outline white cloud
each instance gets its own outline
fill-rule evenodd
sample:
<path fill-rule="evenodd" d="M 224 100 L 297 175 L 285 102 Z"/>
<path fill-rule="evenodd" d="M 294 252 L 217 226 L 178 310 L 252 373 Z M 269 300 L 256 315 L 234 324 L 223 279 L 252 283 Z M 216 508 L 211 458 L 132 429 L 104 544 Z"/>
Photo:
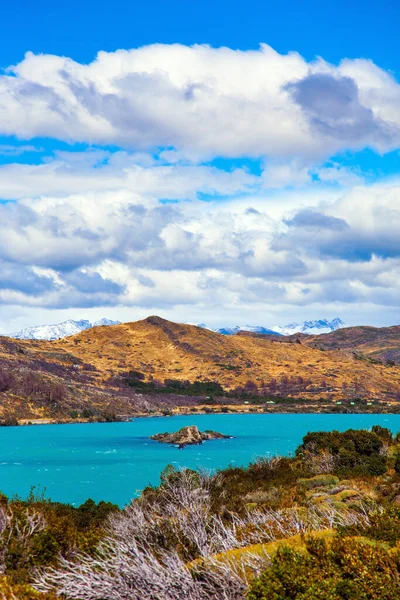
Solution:
<path fill-rule="evenodd" d="M 92 63 L 85 65 L 64 57 L 27 53 L 25 59 L 0 78 L 0 132 L 26 139 L 38 136 L 48 136 L 63 140 L 116 145 L 128 148 L 143 149 L 156 147 L 175 148 L 182 156 L 268 156 L 278 158 L 299 157 L 320 160 L 344 148 L 374 147 L 382 152 L 400 146 L 400 86 L 391 75 L 367 60 L 344 60 L 337 67 L 319 60 L 308 64 L 297 52 L 281 55 L 265 44 L 256 51 L 242 51 L 204 46 L 154 45 L 132 50 L 119 50 L 112 53 L 100 52 Z"/>
<path fill-rule="evenodd" d="M 139 155 L 122 152 L 111 153 L 103 151 L 89 151 L 85 152 L 67 152 L 57 153 L 55 159 L 47 159 L 45 163 L 37 165 L 12 163 L 0 166 L 0 198 L 5 199 L 20 199 L 30 196 L 61 195 L 109 190 L 126 190 L 149 201 L 162 199 L 183 200 L 196 198 L 199 193 L 214 195 L 230 195 L 247 192 L 258 183 L 257 178 L 239 168 L 229 173 L 211 166 L 201 165 L 168 165 L 160 161 L 155 161 L 150 155 Z"/>
<path fill-rule="evenodd" d="M 28 139 L 37 136 L 120 146 L 119 152 L 100 148 L 79 152 L 58 151 L 38 164 L 5 164 L 0 166 L 0 196 L 5 202 L 0 202 L 0 325 L 6 321 L 4 306 L 13 322 L 4 326 L 8 332 L 33 322 L 33 315 L 43 322 L 84 315 L 125 319 L 144 317 L 152 311 L 177 320 L 220 322 L 283 322 L 279 315 L 290 313 L 291 317 L 340 316 L 356 323 L 360 315 L 373 315 L 375 322 L 394 317 L 400 298 L 400 181 L 394 180 L 367 186 L 360 172 L 326 159 L 339 150 L 371 147 L 381 152 L 400 146 L 400 86 L 392 76 L 367 60 L 343 60 L 337 67 L 320 60 L 308 64 L 299 54 L 280 55 L 267 46 L 245 52 L 222 48 L 153 45 L 135 50 L 100 53 L 93 63 L 83 66 L 68 58 L 28 53 L 23 61 L 0 79 L 0 132 Z M 256 176 L 243 167 L 227 171 L 206 163 L 212 157 L 260 157 L 264 172 Z M 35 149 L 30 145 L 4 145 L 0 149 L 8 155 Z M 53 311 L 61 316 L 45 319 Z"/>
<path fill-rule="evenodd" d="M 315 306 L 331 306 L 331 314 L 339 313 L 333 307 L 369 306 L 369 311 L 394 310 L 400 297 L 400 250 L 397 233 L 400 227 L 400 182 L 395 181 L 371 186 L 361 185 L 349 190 L 337 189 L 321 196 L 310 188 L 298 193 L 292 191 L 275 196 L 263 195 L 261 186 L 259 194 L 231 200 L 203 202 L 195 200 L 174 205 L 159 205 L 153 182 L 150 176 L 139 194 L 126 189 L 95 191 L 53 196 L 45 195 L 0 205 L 0 303 L 52 310 L 123 306 L 132 308 L 137 316 L 145 311 L 177 314 L 179 306 L 183 315 L 206 314 L 232 315 L 243 314 L 275 314 L 274 322 L 279 311 L 306 311 Z M 182 166 L 169 167 L 171 180 L 180 190 Z"/>

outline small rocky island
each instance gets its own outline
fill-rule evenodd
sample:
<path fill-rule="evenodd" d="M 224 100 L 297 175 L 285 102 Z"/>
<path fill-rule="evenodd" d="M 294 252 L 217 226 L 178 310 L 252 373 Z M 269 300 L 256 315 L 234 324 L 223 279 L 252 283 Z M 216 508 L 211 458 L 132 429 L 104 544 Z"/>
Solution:
<path fill-rule="evenodd" d="M 187 426 L 174 433 L 161 433 L 151 436 L 152 439 L 161 443 L 165 443 L 177 445 L 181 449 L 188 445 L 196 445 L 201 444 L 205 441 L 215 439 L 229 439 L 234 436 L 225 435 L 215 431 L 207 430 L 201 433 L 197 427 L 198 426 Z"/>

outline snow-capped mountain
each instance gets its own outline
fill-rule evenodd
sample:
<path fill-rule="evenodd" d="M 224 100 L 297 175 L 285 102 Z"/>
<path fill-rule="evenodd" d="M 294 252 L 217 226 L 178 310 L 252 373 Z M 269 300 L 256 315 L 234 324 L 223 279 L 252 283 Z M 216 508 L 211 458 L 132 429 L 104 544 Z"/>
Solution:
<path fill-rule="evenodd" d="M 280 335 L 280 334 L 270 329 L 266 328 L 262 326 L 255 326 L 245 325 L 243 326 L 236 326 L 232 328 L 222 328 L 214 330 L 218 333 L 228 335 L 232 335 L 242 331 L 245 332 L 250 332 L 259 334 L 264 335 Z"/>
<path fill-rule="evenodd" d="M 57 324 L 38 326 L 29 327 L 15 333 L 9 335 L 9 337 L 20 339 L 53 340 L 62 338 L 73 335 L 90 328 L 98 326 L 105 326 L 116 325 L 120 323 L 119 321 L 114 321 L 104 318 L 93 322 L 86 320 L 82 320 L 76 321 L 71 319 L 61 323 Z"/>
<path fill-rule="evenodd" d="M 297 333 L 301 333 L 313 335 L 320 334 L 329 333 L 338 329 L 345 327 L 345 323 L 339 318 L 335 318 L 329 322 L 327 319 L 304 321 L 301 323 L 293 323 L 283 326 L 276 326 L 272 327 L 272 330 L 285 336 Z"/>
<path fill-rule="evenodd" d="M 303 333 L 313 335 L 327 333 L 329 333 L 346 326 L 340 318 L 336 318 L 330 321 L 326 319 L 318 320 L 305 321 L 301 323 L 293 323 L 283 326 L 276 326 L 269 328 L 262 326 L 251 326 L 247 325 L 243 326 L 225 327 L 214 329 L 207 326 L 206 324 L 202 323 L 197 326 L 199 326 L 224 335 L 233 335 L 241 331 L 251 332 L 266 335 L 281 335 L 286 336 L 298 333 Z"/>
<path fill-rule="evenodd" d="M 252 326 L 248 325 L 240 326 L 238 325 L 234 327 L 225 327 L 221 328 L 213 329 L 202 323 L 197 326 L 199 326 L 224 335 L 233 335 L 241 331 L 256 333 L 264 335 L 282 335 L 277 332 L 262 326 Z"/>

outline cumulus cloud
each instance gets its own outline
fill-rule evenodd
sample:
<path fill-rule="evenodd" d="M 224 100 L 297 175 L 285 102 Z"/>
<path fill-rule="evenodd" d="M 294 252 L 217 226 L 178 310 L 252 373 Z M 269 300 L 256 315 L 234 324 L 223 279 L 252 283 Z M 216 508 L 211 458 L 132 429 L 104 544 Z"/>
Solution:
<path fill-rule="evenodd" d="M 100 52 L 91 64 L 81 64 L 65 57 L 27 53 L 22 61 L 0 77 L 0 132 L 26 139 L 38 136 L 47 136 L 63 140 L 118 145 L 126 148 L 145 149 L 159 147 L 175 149 L 185 156 L 255 156 L 324 158 L 343 148 L 373 147 L 382 152 L 400 146 L 399 85 L 391 75 L 367 60 L 345 60 L 336 67 L 320 60 L 309 63 L 295 52 L 281 55 L 265 44 L 256 51 L 243 51 L 205 46 L 155 45 L 110 53 Z"/>
<path fill-rule="evenodd" d="M 370 147 L 382 153 L 400 146 L 400 86 L 391 75 L 367 60 L 343 60 L 337 67 L 319 59 L 309 63 L 296 53 L 281 55 L 263 44 L 258 51 L 242 51 L 204 46 L 154 45 L 134 50 L 101 53 L 87 66 L 64 57 L 27 54 L 23 61 L 0 76 L 0 133 L 30 140 L 38 136 L 90 144 L 85 151 L 57 151 L 34 164 L 0 164 L 0 319 L 4 306 L 33 310 L 63 311 L 101 307 L 135 309 L 135 318 L 156 311 L 179 320 L 214 314 L 257 315 L 297 311 L 315 307 L 331 306 L 330 314 L 346 314 L 342 307 L 393 312 L 400 301 L 400 181 L 394 180 L 367 186 L 357 168 L 345 167 L 332 157 L 337 151 Z M 245 161 L 210 161 L 214 158 L 256 157 L 262 171 L 228 167 Z M 2 144 L 0 150 L 7 157 L 36 149 L 33 144 Z M 126 314 L 106 313 L 114 318 L 129 318 Z"/>
<path fill-rule="evenodd" d="M 50 290 L 54 288 L 54 283 L 50 278 L 38 273 L 32 266 L 21 266 L 17 269 L 15 264 L 0 259 L 0 290 L 12 290 L 21 293 L 34 296 L 39 297 L 46 293 Z"/>
<path fill-rule="evenodd" d="M 374 113 L 372 109 L 361 104 L 356 81 L 350 77 L 336 76 L 326 73 L 311 73 L 304 78 L 293 83 L 288 84 L 286 88 L 292 95 L 295 101 L 302 109 L 316 134 L 320 133 L 325 137 L 338 140 L 342 139 L 351 145 L 369 145 L 373 139 L 378 147 L 389 147 L 398 140 L 399 132 L 398 126 L 386 122 Z"/>
<path fill-rule="evenodd" d="M 60 195 L 111 190 L 119 191 L 123 189 L 143 198 L 148 202 L 163 199 L 191 200 L 197 198 L 199 194 L 205 194 L 218 196 L 231 195 L 248 192 L 260 184 L 254 176 L 240 168 L 227 172 L 211 166 L 187 164 L 168 165 L 161 160 L 155 160 L 149 155 L 139 155 L 123 152 L 90 151 L 85 152 L 57 152 L 55 158 L 47 158 L 44 163 L 34 165 L 13 163 L 0 166 L 0 195 L 2 199 L 22 199 L 28 196 Z"/>
<path fill-rule="evenodd" d="M 336 257 L 358 262 L 370 261 L 372 257 L 389 258 L 400 257 L 399 233 L 400 229 L 400 187 L 398 183 L 378 184 L 368 187 L 357 187 L 352 189 L 322 211 L 306 209 L 301 210 L 285 220 L 288 230 L 278 233 L 272 245 L 277 250 L 287 250 L 297 248 L 300 253 L 305 252 L 311 255 L 323 258 Z"/>
<path fill-rule="evenodd" d="M 273 213 L 268 195 L 229 200 L 204 202 L 197 200 L 172 205 L 149 201 L 147 197 L 124 190 L 36 197 L 0 204 L 0 303 L 47 307 L 53 309 L 118 305 L 136 307 L 150 311 L 175 310 L 177 306 L 186 306 L 186 312 L 202 306 L 220 311 L 240 307 L 247 312 L 268 307 L 301 307 L 334 303 L 348 306 L 354 303 L 394 307 L 400 296 L 399 269 L 400 183 L 392 182 L 385 185 L 361 186 L 348 191 L 338 190 L 322 203 L 315 197 L 312 205 Z"/>
<path fill-rule="evenodd" d="M 322 230 L 341 231 L 349 229 L 349 225 L 343 219 L 323 214 L 314 210 L 306 209 L 299 211 L 294 217 L 284 220 L 289 227 L 299 228 L 308 231 Z"/>

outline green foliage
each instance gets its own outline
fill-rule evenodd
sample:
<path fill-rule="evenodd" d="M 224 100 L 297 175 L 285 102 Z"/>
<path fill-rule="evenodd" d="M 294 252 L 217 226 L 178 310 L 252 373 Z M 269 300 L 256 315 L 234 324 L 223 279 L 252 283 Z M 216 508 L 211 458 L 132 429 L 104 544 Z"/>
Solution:
<path fill-rule="evenodd" d="M 394 547 L 400 539 L 400 506 L 390 506 L 384 510 L 380 510 L 374 513 L 369 516 L 369 525 L 366 527 L 353 526 L 339 528 L 339 533 L 342 535 L 362 535 L 370 539 L 383 541 Z"/>
<path fill-rule="evenodd" d="M 163 470 L 160 475 L 160 489 L 162 493 L 164 485 L 174 485 L 179 487 L 181 480 L 190 476 L 191 479 L 193 479 L 193 484 L 198 486 L 199 482 L 199 475 L 198 471 L 190 469 L 185 469 L 185 474 L 180 470 L 175 468 L 174 465 L 168 464 Z"/>
<path fill-rule="evenodd" d="M 298 487 L 297 480 L 306 475 L 300 462 L 287 457 L 282 457 L 278 459 L 258 459 L 247 467 L 229 467 L 219 472 L 218 481 L 213 485 L 211 490 L 214 509 L 218 512 L 223 508 L 230 511 L 242 512 L 246 510 L 247 496 L 255 492 L 273 492 L 271 498 L 279 498 L 282 505 L 292 505 Z M 272 504 L 276 508 L 280 507 L 273 500 Z"/>
<path fill-rule="evenodd" d="M 386 456 L 380 453 L 391 432 L 376 425 L 375 431 L 357 430 L 348 430 L 344 432 L 333 431 L 329 432 L 317 432 L 309 433 L 303 438 L 303 442 L 296 451 L 296 456 L 301 457 L 308 453 L 312 452 L 316 454 L 326 450 L 335 457 L 335 473 L 342 475 L 369 475 L 376 476 L 384 474 L 387 469 L 387 463 Z"/>
<path fill-rule="evenodd" d="M 398 450 L 395 455 L 394 468 L 396 472 L 396 473 L 400 474 L 400 451 Z"/>
<path fill-rule="evenodd" d="M 303 478 L 299 479 L 299 484 L 303 487 L 308 490 L 318 487 L 333 485 L 338 485 L 339 481 L 338 477 L 329 474 L 327 475 L 318 475 L 311 478 Z"/>
<path fill-rule="evenodd" d="M 111 503 L 103 502 L 96 504 L 93 500 L 89 500 L 77 508 L 61 503 L 54 503 L 48 500 L 44 499 L 43 492 L 36 492 L 33 488 L 26 501 L 16 499 L 9 501 L 2 495 L 1 502 L 11 516 L 7 529 L 3 537 L 2 553 L 4 558 L 5 573 L 12 585 L 21 585 L 29 582 L 31 574 L 36 567 L 49 566 L 56 566 L 59 560 L 60 554 L 65 556 L 77 549 L 91 554 L 102 537 L 102 528 L 110 513 L 120 509 Z M 33 519 L 39 524 L 29 536 L 22 533 L 29 530 L 29 521 Z"/>
<path fill-rule="evenodd" d="M 371 428 L 371 432 L 374 433 L 381 439 L 385 442 L 389 444 L 393 443 L 393 436 L 390 430 L 379 425 L 375 425 Z"/>
<path fill-rule="evenodd" d="M 122 376 L 123 380 L 127 386 L 139 389 L 148 393 L 169 393 L 181 395 L 203 395 L 207 396 L 216 395 L 220 396 L 224 394 L 224 390 L 219 383 L 212 381 L 198 381 L 192 382 L 176 379 L 165 379 L 164 385 L 156 384 L 152 381 L 145 381 L 145 375 L 138 371 L 130 371 Z"/>
<path fill-rule="evenodd" d="M 247 599 L 253 600 L 393 600 L 400 597 L 399 554 L 390 552 L 385 548 L 352 538 L 334 539 L 330 545 L 323 539 L 308 538 L 305 543 L 305 550 L 297 550 L 286 547 L 280 548 L 273 557 L 271 565 L 261 576 L 252 583 Z"/>
<path fill-rule="evenodd" d="M 145 382 L 145 375 L 138 371 L 131 370 L 124 376 L 125 384 L 130 387 L 141 388 L 145 389 L 148 387 L 152 388 L 155 386 L 150 382 Z"/>
<path fill-rule="evenodd" d="M 29 585 L 23 584 L 19 584 L 13 585 L 7 577 L 2 576 L 0 579 L 0 596 L 1 600 L 59 600 L 59 597 L 54 593 L 43 594 L 36 591 Z"/>
<path fill-rule="evenodd" d="M 223 395 L 224 391 L 221 385 L 212 381 L 196 381 L 193 383 L 186 381 L 167 379 L 166 378 L 162 392 L 183 393 L 189 395 Z"/>

